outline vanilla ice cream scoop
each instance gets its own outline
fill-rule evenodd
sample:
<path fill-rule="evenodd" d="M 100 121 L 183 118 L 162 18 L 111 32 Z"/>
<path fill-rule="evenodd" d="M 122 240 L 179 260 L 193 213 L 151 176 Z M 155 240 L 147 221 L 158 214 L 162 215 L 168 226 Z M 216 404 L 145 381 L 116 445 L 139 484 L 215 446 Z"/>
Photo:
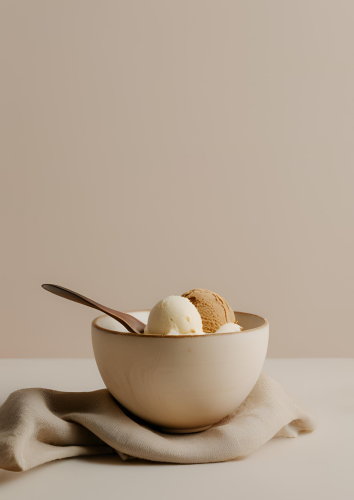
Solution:
<path fill-rule="evenodd" d="M 214 333 L 231 333 L 240 332 L 242 331 L 242 327 L 236 323 L 227 323 L 223 325 Z"/>
<path fill-rule="evenodd" d="M 202 319 L 197 309 L 187 298 L 179 296 L 170 296 L 157 303 L 151 311 L 149 316 L 147 325 L 144 331 L 145 334 L 170 335 L 198 334 L 203 335 L 203 330 Z"/>

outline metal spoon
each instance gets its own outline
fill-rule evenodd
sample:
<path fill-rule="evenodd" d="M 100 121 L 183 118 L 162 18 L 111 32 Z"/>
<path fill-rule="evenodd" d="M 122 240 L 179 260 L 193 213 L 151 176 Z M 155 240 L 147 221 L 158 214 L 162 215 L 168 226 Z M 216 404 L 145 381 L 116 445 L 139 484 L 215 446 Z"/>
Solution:
<path fill-rule="evenodd" d="M 42 287 L 46 290 L 54 294 L 67 299 L 87 306 L 98 310 L 110 316 L 122 324 L 129 332 L 134 333 L 143 333 L 146 325 L 140 321 L 129 314 L 114 310 L 104 306 L 90 299 L 75 292 L 60 286 L 55 285 L 51 284 L 43 284 Z"/>

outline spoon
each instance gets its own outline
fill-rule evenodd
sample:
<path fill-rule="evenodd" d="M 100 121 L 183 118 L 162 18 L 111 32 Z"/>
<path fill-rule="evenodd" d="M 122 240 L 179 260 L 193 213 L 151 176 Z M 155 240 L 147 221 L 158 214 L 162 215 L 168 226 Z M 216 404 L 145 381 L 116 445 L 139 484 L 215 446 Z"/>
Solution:
<path fill-rule="evenodd" d="M 129 314 L 114 310 L 98 303 L 84 296 L 63 287 L 51 284 L 43 284 L 42 287 L 46 290 L 56 295 L 98 310 L 110 316 L 120 323 L 130 332 L 139 334 L 143 333 L 146 325 Z"/>

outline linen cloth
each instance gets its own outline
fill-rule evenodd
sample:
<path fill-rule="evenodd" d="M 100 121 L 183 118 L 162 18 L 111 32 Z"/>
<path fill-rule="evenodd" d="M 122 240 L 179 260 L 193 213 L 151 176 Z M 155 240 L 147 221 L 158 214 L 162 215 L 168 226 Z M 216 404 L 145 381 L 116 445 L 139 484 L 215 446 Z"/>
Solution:
<path fill-rule="evenodd" d="M 284 391 L 278 383 L 268 376 L 262 373 L 257 383 L 242 405 L 232 413 L 209 429 L 202 432 L 190 434 L 172 434 L 162 433 L 124 411 L 106 389 L 90 392 L 62 392 L 39 388 L 18 390 L 12 393 L 0 408 L 0 468 L 13 471 L 24 471 L 46 462 L 58 459 L 83 455 L 104 454 L 117 452 L 122 459 L 136 458 L 154 461 L 184 464 L 222 462 L 246 456 L 273 437 L 296 437 L 300 431 L 312 431 L 316 426 L 316 420 L 308 413 L 300 409 Z"/>

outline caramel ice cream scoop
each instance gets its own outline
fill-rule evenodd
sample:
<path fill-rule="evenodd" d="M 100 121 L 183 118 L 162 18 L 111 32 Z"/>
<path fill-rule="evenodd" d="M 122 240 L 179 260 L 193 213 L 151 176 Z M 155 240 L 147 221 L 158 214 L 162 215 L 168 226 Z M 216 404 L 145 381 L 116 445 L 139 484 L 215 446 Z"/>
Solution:
<path fill-rule="evenodd" d="M 226 300 L 217 294 L 206 289 L 193 289 L 183 294 L 182 297 L 189 299 L 192 304 L 196 307 L 202 319 L 203 331 L 207 333 L 215 333 L 219 328 L 227 323 L 235 323 L 235 317 L 234 313 Z"/>

